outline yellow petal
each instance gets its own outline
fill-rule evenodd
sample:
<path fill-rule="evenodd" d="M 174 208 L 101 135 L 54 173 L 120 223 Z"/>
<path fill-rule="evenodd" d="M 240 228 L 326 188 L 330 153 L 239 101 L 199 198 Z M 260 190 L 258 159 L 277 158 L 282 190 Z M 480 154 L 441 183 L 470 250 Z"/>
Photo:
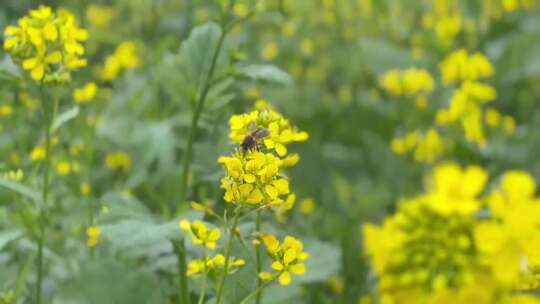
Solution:
<path fill-rule="evenodd" d="M 189 231 L 191 230 L 191 226 L 189 221 L 187 220 L 181 220 L 179 223 L 179 225 L 182 230 Z"/>
<path fill-rule="evenodd" d="M 285 252 L 283 259 L 286 265 L 290 264 L 290 263 L 296 259 L 297 255 L 296 251 L 294 249 L 290 249 Z"/>
<path fill-rule="evenodd" d="M 43 78 L 44 72 L 44 65 L 40 64 L 34 68 L 31 73 L 32 78 L 36 80 L 40 80 Z"/>
<path fill-rule="evenodd" d="M 221 232 L 220 230 L 216 228 L 217 229 L 213 229 L 208 236 L 208 239 L 213 241 L 217 241 L 220 237 L 221 236 Z"/>
<path fill-rule="evenodd" d="M 36 58 L 30 58 L 23 61 L 23 69 L 28 70 L 30 70 L 34 68 L 38 63 L 38 59 Z"/>
<path fill-rule="evenodd" d="M 256 180 L 255 176 L 252 174 L 245 174 L 244 177 L 244 181 L 248 183 L 254 183 Z"/>
<path fill-rule="evenodd" d="M 287 153 L 287 149 L 284 145 L 277 143 L 275 146 L 276 153 L 280 156 L 285 156 Z"/>
<path fill-rule="evenodd" d="M 278 190 L 273 186 L 272 185 L 269 185 L 265 186 L 265 191 L 272 200 L 276 198 L 277 198 L 278 194 Z"/>
<path fill-rule="evenodd" d="M 259 276 L 262 280 L 267 281 L 271 280 L 272 278 L 272 274 L 268 272 L 262 272 L 258 274 L 260 275 Z"/>
<path fill-rule="evenodd" d="M 295 274 L 300 275 L 305 273 L 306 267 L 305 269 L 305 264 L 296 264 L 289 267 L 290 271 L 294 273 Z"/>
<path fill-rule="evenodd" d="M 279 281 L 280 285 L 285 286 L 290 284 L 291 280 L 291 276 L 289 272 L 283 272 L 279 277 Z"/>
<path fill-rule="evenodd" d="M 284 267 L 282 263 L 278 261 L 274 261 L 271 266 L 273 270 L 279 271 L 283 270 Z"/>
<path fill-rule="evenodd" d="M 62 60 L 62 55 L 60 51 L 56 51 L 46 56 L 45 61 L 46 63 L 55 64 L 60 63 Z"/>

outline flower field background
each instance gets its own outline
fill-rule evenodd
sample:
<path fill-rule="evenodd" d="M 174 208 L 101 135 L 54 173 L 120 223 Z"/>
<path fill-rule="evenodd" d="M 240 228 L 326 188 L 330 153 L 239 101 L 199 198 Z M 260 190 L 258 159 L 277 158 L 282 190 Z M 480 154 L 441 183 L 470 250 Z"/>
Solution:
<path fill-rule="evenodd" d="M 533 0 L 136 0 L 70 1 L 2 0 L 0 7 L 0 241 L 0 304 L 39 303 L 69 304 L 158 303 L 198 304 L 359 303 L 540 303 L 540 201 L 536 182 L 540 177 L 540 4 Z"/>

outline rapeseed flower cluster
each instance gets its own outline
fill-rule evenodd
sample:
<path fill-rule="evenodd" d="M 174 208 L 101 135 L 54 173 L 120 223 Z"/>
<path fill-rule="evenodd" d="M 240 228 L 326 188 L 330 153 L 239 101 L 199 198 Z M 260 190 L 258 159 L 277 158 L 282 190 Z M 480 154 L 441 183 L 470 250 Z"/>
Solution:
<path fill-rule="evenodd" d="M 241 144 L 241 148 L 236 150 L 231 156 L 222 156 L 217 160 L 225 167 L 225 175 L 221 180 L 221 188 L 225 190 L 224 197 L 225 202 L 236 205 L 237 209 L 255 207 L 258 213 L 265 207 L 270 207 L 278 214 L 278 219 L 283 217 L 283 213 L 293 208 L 296 198 L 289 188 L 289 180 L 283 173 L 284 169 L 295 165 L 300 157 L 296 154 L 288 154 L 287 144 L 304 141 L 308 138 L 308 134 L 293 127 L 288 120 L 272 108 L 267 102 L 259 100 L 256 104 L 256 110 L 245 114 L 233 115 L 229 121 L 230 130 L 229 137 L 235 144 Z M 286 236 L 281 244 L 276 237 L 258 230 L 256 235 L 264 242 L 268 254 L 273 261 L 272 266 L 273 272 L 263 272 L 259 274 L 260 279 L 270 282 L 277 279 L 281 285 L 288 285 L 292 280 L 291 273 L 299 275 L 305 273 L 305 266 L 303 262 L 308 258 L 308 254 L 303 251 L 303 243 L 291 236 Z M 243 145 L 246 140 L 252 140 L 253 144 L 247 147 Z M 252 244 L 259 246 L 261 240 L 255 239 Z M 254 137 L 254 130 L 263 134 L 258 137 Z"/>
<path fill-rule="evenodd" d="M 459 123 L 464 131 L 465 137 L 468 141 L 473 142 L 481 146 L 486 145 L 486 139 L 484 129 L 484 115 L 483 104 L 493 101 L 496 97 L 496 92 L 495 88 L 489 85 L 479 82 L 479 80 L 492 76 L 494 73 L 494 68 L 488 59 L 481 53 L 470 54 L 463 48 L 452 53 L 441 62 L 440 66 L 443 82 L 445 85 L 456 84 L 460 85 L 454 92 L 449 104 L 448 108 L 438 109 L 436 119 L 438 124 L 443 125 L 454 123 Z"/>
<path fill-rule="evenodd" d="M 446 152 L 448 144 L 444 138 L 439 133 L 436 129 L 430 128 L 424 133 L 417 131 L 408 132 L 403 138 L 396 137 L 391 142 L 391 148 L 394 153 L 398 155 L 402 155 L 411 152 L 415 161 L 423 163 L 432 163 L 441 157 Z"/>
<path fill-rule="evenodd" d="M 286 236 L 281 244 L 274 235 L 264 235 L 262 238 L 267 251 L 273 262 L 271 266 L 274 272 L 275 273 L 265 272 L 260 273 L 259 276 L 264 280 L 271 280 L 277 277 L 280 284 L 283 285 L 288 285 L 292 280 L 291 274 L 301 275 L 305 273 L 306 269 L 304 262 L 309 258 L 309 254 L 303 251 L 303 243 L 291 236 Z"/>
<path fill-rule="evenodd" d="M 505 14 L 511 13 L 522 10 L 528 10 L 534 7 L 536 3 L 536 0 L 485 0 L 488 11 L 489 16 L 495 19 L 500 18 Z"/>
<path fill-rule="evenodd" d="M 403 70 L 394 69 L 387 72 L 380 78 L 380 83 L 383 88 L 390 93 L 396 96 L 416 97 L 416 104 L 420 109 L 425 108 L 427 96 L 434 90 L 434 80 L 428 71 L 424 69 L 410 68 Z"/>
<path fill-rule="evenodd" d="M 511 171 L 504 174 L 500 186 L 489 193 L 485 193 L 488 175 L 484 169 L 474 166 L 463 168 L 453 163 L 445 163 L 436 167 L 430 177 L 424 194 L 401 201 L 395 214 L 385 220 L 382 226 L 367 224 L 363 228 L 365 252 L 371 259 L 373 269 L 378 277 L 378 292 L 383 303 L 539 303 L 540 301 L 525 293 L 519 292 L 538 285 L 536 273 L 540 254 L 537 240 L 540 236 L 540 212 L 534 179 L 527 172 Z"/>
<path fill-rule="evenodd" d="M 114 152 L 110 152 L 106 154 L 105 159 L 105 166 L 114 171 L 129 171 L 131 168 L 131 160 L 129 156 L 126 152 L 120 151 L 116 151 Z"/>
<path fill-rule="evenodd" d="M 425 29 L 433 30 L 437 39 L 447 45 L 454 41 L 455 37 L 460 33 L 463 27 L 463 19 L 457 6 L 457 2 L 449 0 L 437 0 L 429 2 L 432 6 L 428 12 L 423 15 L 422 22 Z"/>
<path fill-rule="evenodd" d="M 113 54 L 107 57 L 105 61 L 104 65 L 100 70 L 99 74 L 101 79 L 105 81 L 110 81 L 115 79 L 125 70 L 131 70 L 136 68 L 140 66 L 140 60 L 137 49 L 137 44 L 132 41 L 124 41 L 117 47 Z"/>
<path fill-rule="evenodd" d="M 209 229 L 203 222 L 199 221 L 190 222 L 186 220 L 182 220 L 179 224 L 181 229 L 187 232 L 191 235 L 192 241 L 195 245 L 200 245 L 206 247 L 210 249 L 215 249 L 217 245 L 217 241 L 221 238 L 221 232 L 219 228 Z"/>
<path fill-rule="evenodd" d="M 191 237 L 193 244 L 200 246 L 202 249 L 202 259 L 194 259 L 189 262 L 188 266 L 187 275 L 192 276 L 202 273 L 206 275 L 209 271 L 225 267 L 225 257 L 221 254 L 217 254 L 213 256 L 206 253 L 206 248 L 213 250 L 217 248 L 217 243 L 221 237 L 221 230 L 217 228 L 210 229 L 203 221 L 195 221 L 191 222 L 187 220 L 181 220 L 179 223 L 180 228 L 189 234 Z M 236 259 L 230 256 L 228 266 L 228 272 L 230 273 L 234 272 L 237 268 L 243 266 L 246 262 L 242 259 Z"/>
<path fill-rule="evenodd" d="M 83 104 L 91 102 L 95 97 L 99 88 L 95 82 L 90 82 L 88 83 L 87 83 L 83 86 L 79 88 L 74 89 L 73 94 L 73 98 L 76 103 Z"/>
<path fill-rule="evenodd" d="M 217 254 L 213 256 L 208 255 L 201 259 L 196 259 L 189 262 L 187 273 L 188 276 L 194 276 L 201 273 L 206 274 L 211 271 L 216 270 L 223 269 L 225 266 L 225 256 L 221 254 Z M 233 273 L 240 267 L 245 266 L 245 260 L 241 259 L 229 258 L 228 269 L 229 274 Z"/>
<path fill-rule="evenodd" d="M 70 78 L 70 72 L 85 67 L 88 62 L 83 58 L 85 50 L 82 44 L 88 37 L 87 31 L 78 26 L 73 15 L 68 10 L 60 9 L 55 12 L 49 7 L 41 5 L 38 9 L 32 10 L 25 16 L 19 19 L 17 26 L 8 26 L 5 30 L 6 39 L 4 43 L 4 48 L 23 69 L 29 71 L 32 78 L 37 81 L 67 82 Z"/>
<path fill-rule="evenodd" d="M 253 131 L 258 128 L 266 128 L 270 132 L 269 136 L 265 137 L 262 142 L 267 149 L 274 150 L 280 157 L 284 157 L 288 152 L 286 146 L 291 143 L 296 142 L 301 142 L 307 140 L 309 136 L 306 132 L 300 131 L 293 127 L 288 120 L 283 117 L 280 113 L 270 109 L 262 109 L 243 114 L 231 116 L 229 121 L 230 131 L 229 136 L 232 141 L 236 143 L 240 143 Z"/>
<path fill-rule="evenodd" d="M 271 153 L 265 153 L 257 151 L 246 153 L 238 151 L 231 157 L 220 157 L 218 162 L 224 165 L 226 172 L 226 176 L 221 179 L 221 186 L 225 191 L 224 200 L 229 203 L 240 204 L 263 205 L 281 205 L 285 203 L 283 196 L 289 194 L 289 181 L 284 177 L 280 175 L 280 170 L 283 166 L 283 161 Z"/>
<path fill-rule="evenodd" d="M 89 226 L 87 229 L 87 246 L 91 248 L 95 247 L 97 245 L 99 238 L 101 234 L 101 229 L 97 226 Z"/>

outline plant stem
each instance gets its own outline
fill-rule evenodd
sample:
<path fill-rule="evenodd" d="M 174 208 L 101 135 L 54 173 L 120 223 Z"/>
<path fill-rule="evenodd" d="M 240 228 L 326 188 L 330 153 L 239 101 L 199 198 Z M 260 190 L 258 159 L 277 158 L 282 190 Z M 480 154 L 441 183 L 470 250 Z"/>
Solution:
<path fill-rule="evenodd" d="M 206 289 L 207 276 L 206 261 L 206 249 L 203 245 L 202 252 L 202 258 L 204 262 L 205 260 L 205 265 L 204 274 L 203 274 L 201 290 L 199 295 L 198 304 L 203 304 L 204 302 L 205 295 Z"/>
<path fill-rule="evenodd" d="M 40 89 L 43 112 L 45 133 L 45 154 L 42 191 L 42 204 L 40 209 L 38 225 L 39 225 L 38 247 L 37 268 L 36 304 L 41 304 L 42 283 L 43 277 L 43 251 L 46 235 L 47 202 L 49 189 L 49 177 L 51 146 L 51 124 L 54 118 L 54 114 L 55 110 L 58 106 L 58 95 L 54 91 L 53 98 L 53 110 L 51 114 L 50 104 L 46 100 L 43 90 L 43 84 L 41 84 Z"/>
<path fill-rule="evenodd" d="M 232 249 L 232 245 L 236 228 L 238 224 L 239 217 L 239 213 L 238 208 L 235 212 L 233 219 L 233 223 L 231 227 L 230 226 L 229 238 L 227 242 L 225 254 L 225 259 L 223 271 L 218 283 L 216 297 L 216 304 L 220 304 L 221 302 L 223 290 L 225 279 L 228 273 L 228 267 Z"/>
<path fill-rule="evenodd" d="M 171 214 L 177 214 L 178 209 L 177 205 L 183 203 L 186 199 L 186 195 L 190 165 L 191 165 L 193 145 L 195 139 L 198 126 L 198 121 L 202 112 L 207 95 L 210 89 L 213 76 L 217 63 L 218 58 L 222 48 L 226 33 L 225 31 L 222 31 L 213 55 L 209 71 L 203 85 L 201 93 L 197 99 L 196 106 L 189 131 L 188 139 L 186 149 L 182 161 L 182 172 L 178 195 L 179 195 L 178 200 L 173 208 L 174 212 Z M 189 304 L 189 302 L 186 268 L 185 243 L 183 239 L 177 246 L 179 275 L 180 288 L 179 303 L 182 304 Z"/>
<path fill-rule="evenodd" d="M 197 100 L 195 110 L 189 131 L 187 144 L 184 156 L 182 160 L 182 172 L 180 184 L 178 201 L 175 203 L 181 204 L 185 201 L 187 188 L 189 171 L 192 158 L 193 145 L 196 135 L 198 127 L 198 121 L 202 112 L 206 98 L 211 86 L 212 79 L 217 63 L 218 58 L 221 51 L 226 34 L 226 32 L 222 31 L 212 58 L 210 68 L 207 76 L 203 84 L 202 90 Z"/>
<path fill-rule="evenodd" d="M 188 290 L 187 273 L 186 257 L 185 246 L 185 240 L 181 238 L 177 243 L 173 243 L 177 257 L 178 264 L 179 282 L 179 288 L 178 303 L 182 303 L 189 304 L 190 302 L 189 294 Z"/>
<path fill-rule="evenodd" d="M 205 272 L 202 279 L 203 280 L 201 290 L 199 297 L 198 304 L 202 304 L 204 303 L 206 288 L 207 277 L 207 273 Z"/>
<path fill-rule="evenodd" d="M 261 302 L 262 294 L 262 290 L 263 289 L 259 290 L 263 283 L 262 279 L 259 276 L 262 270 L 262 260 L 260 244 L 256 244 L 256 258 L 257 280 L 257 285 L 256 300 L 256 304 L 260 304 Z M 261 232 L 261 210 L 259 209 L 256 213 L 256 232 L 257 236 L 259 236 Z"/>
<path fill-rule="evenodd" d="M 266 287 L 276 280 L 277 276 L 276 276 L 270 280 L 266 282 L 265 282 L 254 291 L 246 296 L 240 303 L 241 304 L 247 304 L 250 299 L 254 296 L 261 293 Z"/>

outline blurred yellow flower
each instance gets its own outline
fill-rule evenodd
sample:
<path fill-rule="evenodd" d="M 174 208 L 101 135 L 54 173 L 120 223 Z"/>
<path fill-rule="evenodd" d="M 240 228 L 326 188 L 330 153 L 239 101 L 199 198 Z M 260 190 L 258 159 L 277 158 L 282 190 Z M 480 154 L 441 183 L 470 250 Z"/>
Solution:
<path fill-rule="evenodd" d="M 118 151 L 116 152 L 110 152 L 106 154 L 105 159 L 105 164 L 109 169 L 119 171 L 127 171 L 131 169 L 131 160 L 128 154 L 124 152 Z"/>
<path fill-rule="evenodd" d="M 6 104 L 2 104 L 1 106 L 0 104 L 0 117 L 8 117 L 13 115 L 14 111 L 13 107 L 10 105 Z"/>
<path fill-rule="evenodd" d="M 303 214 L 307 215 L 312 214 L 315 208 L 315 203 L 313 199 L 312 198 L 308 198 L 303 200 L 302 200 L 299 205 L 299 211 Z"/>
<path fill-rule="evenodd" d="M 107 28 L 110 22 L 114 15 L 114 11 L 112 7 L 103 5 L 90 4 L 86 11 L 86 17 L 91 27 L 103 29 Z"/>
<path fill-rule="evenodd" d="M 70 162 L 66 161 L 61 161 L 56 164 L 56 170 L 58 174 L 62 176 L 69 175 L 72 171 L 72 165 Z"/>
<path fill-rule="evenodd" d="M 101 233 L 101 229 L 97 226 L 89 226 L 87 229 L 87 246 L 91 248 L 95 247 L 97 245 L 99 237 L 100 237 Z"/>
<path fill-rule="evenodd" d="M 80 186 L 80 191 L 81 195 L 86 196 L 88 196 L 91 192 L 91 185 L 87 182 L 83 182 Z"/>
<path fill-rule="evenodd" d="M 263 47 L 261 54 L 262 58 L 269 61 L 274 59 L 278 56 L 279 52 L 279 48 L 278 45 L 274 42 L 267 42 Z"/>
<path fill-rule="evenodd" d="M 95 98 L 98 88 L 96 84 L 93 82 L 89 82 L 82 87 L 80 88 L 76 88 L 73 93 L 73 99 L 74 99 L 76 103 L 87 103 L 91 101 Z"/>
<path fill-rule="evenodd" d="M 215 249 L 217 245 L 217 241 L 221 238 L 221 232 L 219 228 L 209 229 L 208 226 L 203 222 L 199 221 L 195 221 L 191 222 L 187 220 L 182 220 L 178 223 L 181 229 L 187 232 L 191 235 L 192 241 L 195 245 L 200 245 L 210 249 Z"/>
<path fill-rule="evenodd" d="M 122 71 L 127 70 L 131 70 L 136 68 L 140 66 L 140 59 L 137 50 L 138 47 L 136 43 L 132 41 L 124 41 L 118 46 L 113 54 L 107 57 L 104 65 L 100 71 L 100 76 L 102 80 L 109 81 L 113 80 L 119 76 Z"/>

